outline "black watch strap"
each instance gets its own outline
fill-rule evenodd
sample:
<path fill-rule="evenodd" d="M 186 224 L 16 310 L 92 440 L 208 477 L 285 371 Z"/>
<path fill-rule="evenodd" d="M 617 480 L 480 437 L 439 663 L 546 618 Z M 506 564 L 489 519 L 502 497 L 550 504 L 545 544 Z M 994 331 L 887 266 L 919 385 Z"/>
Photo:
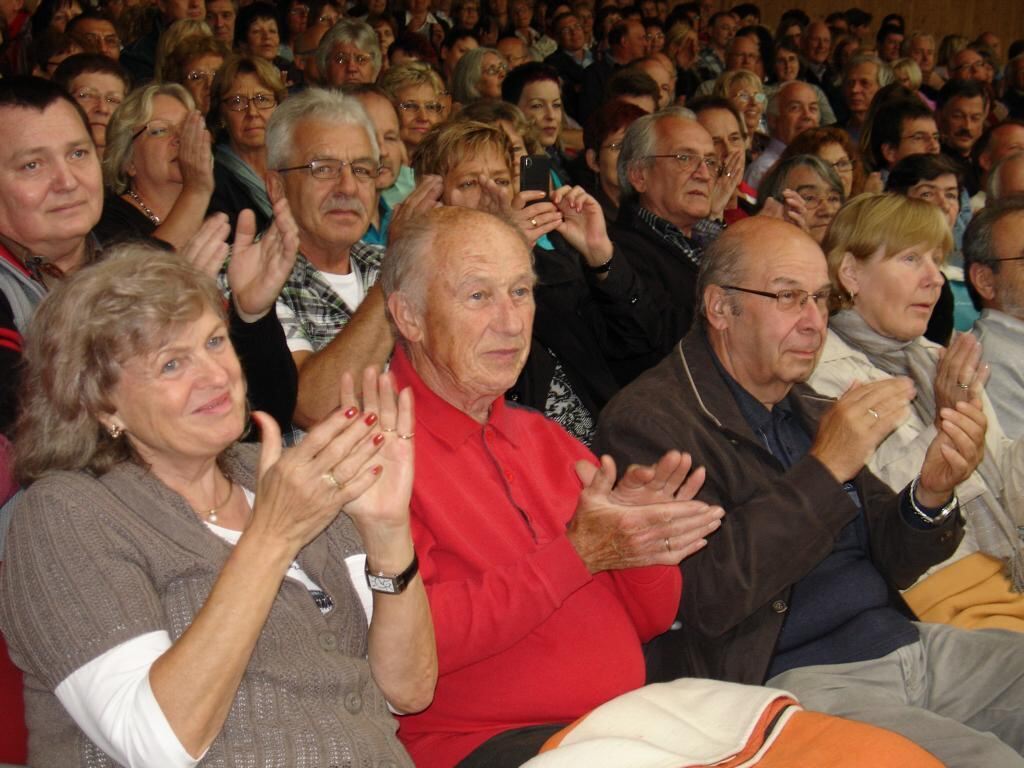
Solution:
<path fill-rule="evenodd" d="M 368 566 L 368 560 L 365 566 L 365 574 L 368 586 L 373 591 L 388 594 L 401 594 L 418 572 L 418 558 L 415 552 L 412 561 L 408 567 L 398 575 L 388 576 L 382 573 L 372 574 Z"/>

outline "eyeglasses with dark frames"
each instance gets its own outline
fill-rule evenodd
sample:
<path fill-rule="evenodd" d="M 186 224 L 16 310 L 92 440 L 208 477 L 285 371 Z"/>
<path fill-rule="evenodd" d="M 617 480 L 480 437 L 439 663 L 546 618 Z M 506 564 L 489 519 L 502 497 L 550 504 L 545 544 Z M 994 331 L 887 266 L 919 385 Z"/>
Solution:
<path fill-rule="evenodd" d="M 823 291 L 812 293 L 802 289 L 784 289 L 777 292 L 770 292 L 723 284 L 722 289 L 741 292 L 773 299 L 775 300 L 779 309 L 784 312 L 788 312 L 798 308 L 802 309 L 809 300 L 813 299 L 818 310 L 824 315 L 828 312 L 834 293 L 831 288 Z"/>

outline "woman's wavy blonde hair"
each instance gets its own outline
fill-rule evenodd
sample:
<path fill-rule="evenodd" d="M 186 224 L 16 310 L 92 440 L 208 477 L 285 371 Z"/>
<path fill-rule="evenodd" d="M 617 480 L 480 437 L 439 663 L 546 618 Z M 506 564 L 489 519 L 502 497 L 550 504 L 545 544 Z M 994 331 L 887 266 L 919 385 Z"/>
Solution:
<path fill-rule="evenodd" d="M 14 440 L 16 475 L 24 487 L 50 472 L 61 470 L 86 470 L 100 476 L 119 462 L 138 459 L 127 438 L 112 438 L 99 420 L 100 414 L 112 411 L 111 397 L 127 361 L 160 348 L 181 328 L 209 310 L 226 319 L 223 298 L 214 281 L 185 262 L 178 254 L 139 241 L 114 248 L 104 261 L 80 270 L 53 289 L 38 306 L 26 334 L 21 406 Z"/>

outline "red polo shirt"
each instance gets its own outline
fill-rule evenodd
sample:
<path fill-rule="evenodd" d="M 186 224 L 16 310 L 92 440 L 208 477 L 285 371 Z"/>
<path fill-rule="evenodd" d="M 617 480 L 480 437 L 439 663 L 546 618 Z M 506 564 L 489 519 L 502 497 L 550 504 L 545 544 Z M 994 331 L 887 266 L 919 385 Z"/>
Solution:
<path fill-rule="evenodd" d="M 486 425 L 477 422 L 427 389 L 399 348 L 390 367 L 400 387 L 412 386 L 416 405 L 416 475 L 412 504 L 412 532 L 435 623 L 440 673 L 433 704 L 422 714 L 401 717 L 399 735 L 419 767 L 452 766 L 489 738 L 503 731 L 537 724 L 571 722 L 599 704 L 645 683 L 641 643 L 666 630 L 677 615 L 682 580 L 678 567 L 652 567 L 591 575 L 566 536 L 566 525 L 573 516 L 581 486 L 573 467 L 578 460 L 596 461 L 590 451 L 541 414 L 495 400 Z"/>

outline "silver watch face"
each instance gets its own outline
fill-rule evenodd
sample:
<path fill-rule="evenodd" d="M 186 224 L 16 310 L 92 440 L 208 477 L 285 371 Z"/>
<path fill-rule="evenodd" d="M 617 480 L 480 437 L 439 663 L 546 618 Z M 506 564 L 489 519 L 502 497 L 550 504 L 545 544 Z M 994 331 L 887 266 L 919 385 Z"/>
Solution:
<path fill-rule="evenodd" d="M 379 576 L 366 573 L 368 584 L 371 590 L 385 593 L 394 594 L 398 592 L 396 580 L 390 577 Z"/>

